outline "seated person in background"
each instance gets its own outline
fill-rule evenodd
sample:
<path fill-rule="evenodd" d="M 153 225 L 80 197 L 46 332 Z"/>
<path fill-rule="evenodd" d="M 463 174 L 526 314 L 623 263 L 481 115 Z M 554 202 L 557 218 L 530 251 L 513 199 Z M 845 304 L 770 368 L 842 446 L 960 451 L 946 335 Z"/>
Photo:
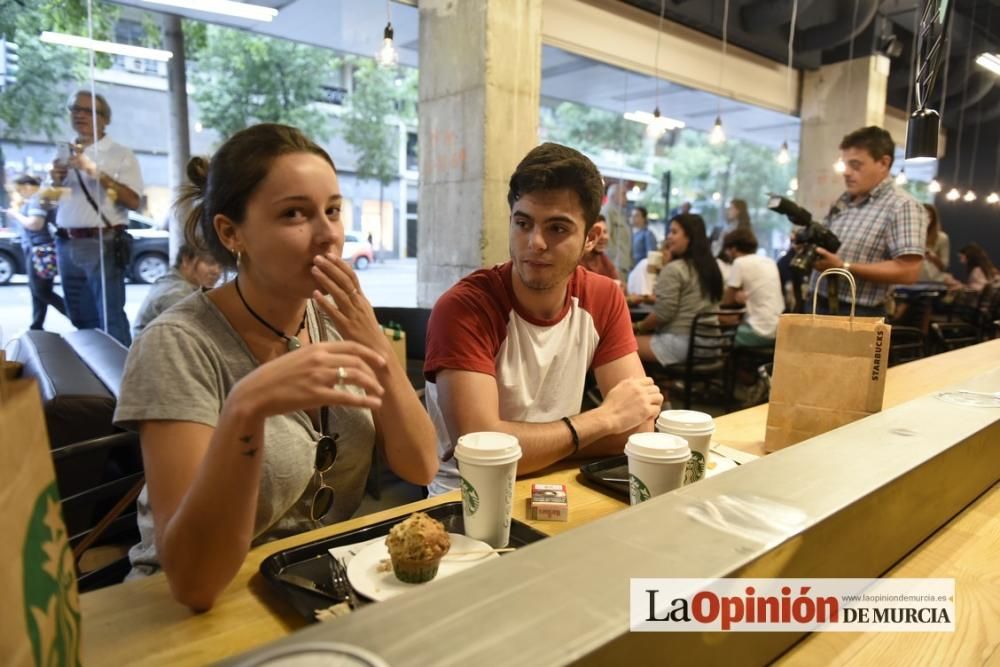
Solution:
<path fill-rule="evenodd" d="M 513 172 L 509 186 L 511 262 L 471 273 L 440 297 L 433 309 L 428 327 L 425 367 L 427 408 L 436 426 L 443 462 L 429 493 L 439 494 L 459 486 L 459 474 L 451 454 L 459 436 L 475 431 L 501 431 L 518 437 L 524 455 L 518 463 L 518 475 L 533 472 L 571 456 L 599 457 L 620 454 L 630 433 L 650 430 L 662 403 L 658 389 L 644 373 L 638 357 L 624 295 L 616 283 L 579 266 L 589 228 L 596 222 L 603 193 L 602 178 L 592 162 L 576 150 L 548 142 L 531 150 Z M 580 412 L 587 370 L 592 369 L 604 400 L 599 408 Z"/>
<path fill-rule="evenodd" d="M 192 205 L 185 226 L 187 242 L 209 249 L 219 263 L 239 270 L 235 280 L 208 292 L 196 292 L 152 322 L 130 348 L 115 417 L 116 425 L 139 431 L 146 478 L 137 506 L 141 542 L 130 550 L 134 578 L 163 569 L 176 599 L 195 610 L 208 610 L 241 567 L 250 547 L 351 517 L 359 506 L 375 448 L 399 476 L 420 486 L 429 482 L 438 468 L 433 427 L 381 329 L 352 269 L 340 258 L 345 235 L 340 215 L 342 198 L 334 165 L 326 152 L 293 127 L 263 123 L 236 133 L 219 148 L 209 163 L 196 156 L 186 168 L 190 183 L 177 206 Z"/>
<path fill-rule="evenodd" d="M 644 303 L 651 304 L 656 300 L 653 294 L 656 278 L 663 266 L 670 261 L 670 254 L 668 241 L 665 237 L 658 250 L 661 256 L 652 255 L 653 261 L 648 257 L 639 261 L 629 274 L 627 286 L 627 300 L 630 305 Z"/>
<path fill-rule="evenodd" d="M 724 248 L 716 255 L 716 262 L 723 279 L 724 284 L 728 279 L 732 266 L 732 261 Z M 722 242 L 720 238 L 720 243 Z"/>
<path fill-rule="evenodd" d="M 919 279 L 920 282 L 943 282 L 948 272 L 948 268 L 950 252 L 950 241 L 948 236 L 941 227 L 938 213 L 935 207 L 929 204 L 923 204 L 928 220 L 926 239 L 926 249 Z"/>
<path fill-rule="evenodd" d="M 1000 274 L 980 244 L 973 242 L 963 247 L 959 252 L 959 259 L 966 270 L 966 280 L 964 284 L 952 279 L 949 283 L 950 287 L 976 292 L 980 292 L 988 285 L 1000 286 Z"/>
<path fill-rule="evenodd" d="M 580 260 L 580 265 L 593 272 L 610 278 L 619 282 L 619 274 L 613 263 L 605 253 L 609 240 L 606 220 L 603 215 L 599 214 L 597 220 L 591 228 L 588 234 L 584 252 Z"/>
<path fill-rule="evenodd" d="M 752 231 L 745 228 L 738 228 L 724 236 L 722 249 L 733 259 L 730 273 L 726 280 L 722 306 L 736 305 L 746 307 L 747 315 L 745 321 L 738 326 L 734 345 L 746 347 L 773 347 L 779 318 L 785 307 L 777 264 L 773 259 L 755 254 L 759 245 Z"/>
<path fill-rule="evenodd" d="M 671 222 L 667 237 L 672 259 L 660 272 L 656 282 L 654 311 L 635 326 L 638 334 L 648 334 L 637 336 L 639 356 L 643 361 L 655 361 L 665 366 L 683 361 L 687 355 L 691 325 L 696 314 L 716 309 L 722 297 L 723 281 L 715 259 L 711 254 L 703 219 L 694 213 L 676 216 Z"/>
<path fill-rule="evenodd" d="M 151 322 L 160 314 L 192 293 L 200 289 L 206 290 L 215 286 L 219 280 L 223 269 L 208 251 L 199 251 L 192 245 L 184 243 L 178 251 L 175 266 L 157 280 L 147 294 L 139 310 L 135 326 L 132 331 L 133 340 Z"/>

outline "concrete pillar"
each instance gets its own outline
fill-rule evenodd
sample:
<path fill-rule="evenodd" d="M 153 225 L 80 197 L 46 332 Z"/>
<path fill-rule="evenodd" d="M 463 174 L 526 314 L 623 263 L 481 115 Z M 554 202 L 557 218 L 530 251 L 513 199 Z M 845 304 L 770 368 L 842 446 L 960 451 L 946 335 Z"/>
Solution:
<path fill-rule="evenodd" d="M 861 127 L 871 125 L 884 126 L 889 62 L 883 55 L 863 57 L 822 67 L 804 74 L 802 85 L 801 129 L 798 173 L 799 185 L 796 201 L 813 214 L 814 218 L 821 220 L 844 189 L 842 176 L 834 171 L 833 165 L 839 158 L 839 145 L 844 135 Z M 893 137 L 899 144 L 904 137 Z"/>
<path fill-rule="evenodd" d="M 504 261 L 509 257 L 507 185 L 511 172 L 526 152 L 537 144 L 541 66 L 541 0 L 420 0 L 419 144 L 420 148 L 420 177 L 417 304 L 428 307 L 449 287 L 473 270 Z"/>

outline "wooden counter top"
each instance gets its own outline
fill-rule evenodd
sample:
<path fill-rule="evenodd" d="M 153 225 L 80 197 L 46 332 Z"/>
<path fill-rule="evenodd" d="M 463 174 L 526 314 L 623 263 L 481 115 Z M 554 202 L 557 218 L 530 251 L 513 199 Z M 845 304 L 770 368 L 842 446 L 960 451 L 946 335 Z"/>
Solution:
<path fill-rule="evenodd" d="M 243 567 L 211 611 L 196 616 L 173 600 L 163 574 L 81 595 L 83 665 L 199 665 L 237 654 L 284 636 L 307 624 L 270 591 L 258 572 L 262 559 L 279 550 L 459 498 L 458 492 L 355 519 L 251 550 Z M 1000 638 L 995 622 L 1000 613 L 1000 589 L 997 585 L 995 555 L 1000 548 L 1000 492 L 996 486 L 940 530 L 895 567 L 890 575 L 911 577 L 934 576 L 957 578 L 958 631 L 947 635 L 873 634 L 815 634 L 802 641 L 783 658 L 787 664 L 869 664 L 890 659 L 893 663 L 932 662 L 930 655 L 961 664 L 985 664 L 1000 653 Z M 576 462 L 518 481 L 513 516 L 552 536 L 623 509 L 626 503 L 579 483 Z M 946 386 L 967 380 L 1000 366 L 1000 339 L 890 369 L 887 377 L 885 407 L 890 407 Z M 761 406 L 718 418 L 715 441 L 758 454 L 762 452 L 767 406 Z M 567 484 L 570 490 L 570 522 L 527 522 L 525 502 L 533 480 Z"/>

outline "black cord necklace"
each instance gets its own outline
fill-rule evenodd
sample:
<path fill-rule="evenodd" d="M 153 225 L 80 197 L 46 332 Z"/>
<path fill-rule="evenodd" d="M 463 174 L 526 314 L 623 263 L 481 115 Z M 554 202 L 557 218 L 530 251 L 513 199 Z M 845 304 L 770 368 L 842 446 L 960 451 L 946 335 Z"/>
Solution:
<path fill-rule="evenodd" d="M 302 345 L 301 341 L 296 336 L 305 326 L 308 308 L 304 311 L 301 323 L 297 330 L 294 332 L 296 335 L 289 336 L 270 324 L 252 309 L 244 297 L 240 288 L 237 275 L 234 281 L 239 298 L 250 314 L 268 329 L 285 341 L 288 351 L 299 349 Z"/>

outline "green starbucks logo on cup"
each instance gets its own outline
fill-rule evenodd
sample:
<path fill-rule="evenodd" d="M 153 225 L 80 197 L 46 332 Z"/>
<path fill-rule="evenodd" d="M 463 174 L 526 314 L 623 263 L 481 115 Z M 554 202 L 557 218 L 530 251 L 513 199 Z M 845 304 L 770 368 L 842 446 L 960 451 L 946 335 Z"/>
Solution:
<path fill-rule="evenodd" d="M 463 477 L 461 480 L 461 489 L 463 505 L 470 516 L 476 514 L 480 505 L 480 501 L 477 490 Z"/>
<path fill-rule="evenodd" d="M 688 484 L 699 480 L 704 477 L 705 469 L 705 459 L 701 452 L 692 450 L 690 459 L 688 460 L 685 475 L 684 484 Z"/>
<path fill-rule="evenodd" d="M 629 488 L 631 503 L 636 504 L 648 500 L 651 496 L 648 487 L 637 477 L 630 473 L 629 476 Z"/>

